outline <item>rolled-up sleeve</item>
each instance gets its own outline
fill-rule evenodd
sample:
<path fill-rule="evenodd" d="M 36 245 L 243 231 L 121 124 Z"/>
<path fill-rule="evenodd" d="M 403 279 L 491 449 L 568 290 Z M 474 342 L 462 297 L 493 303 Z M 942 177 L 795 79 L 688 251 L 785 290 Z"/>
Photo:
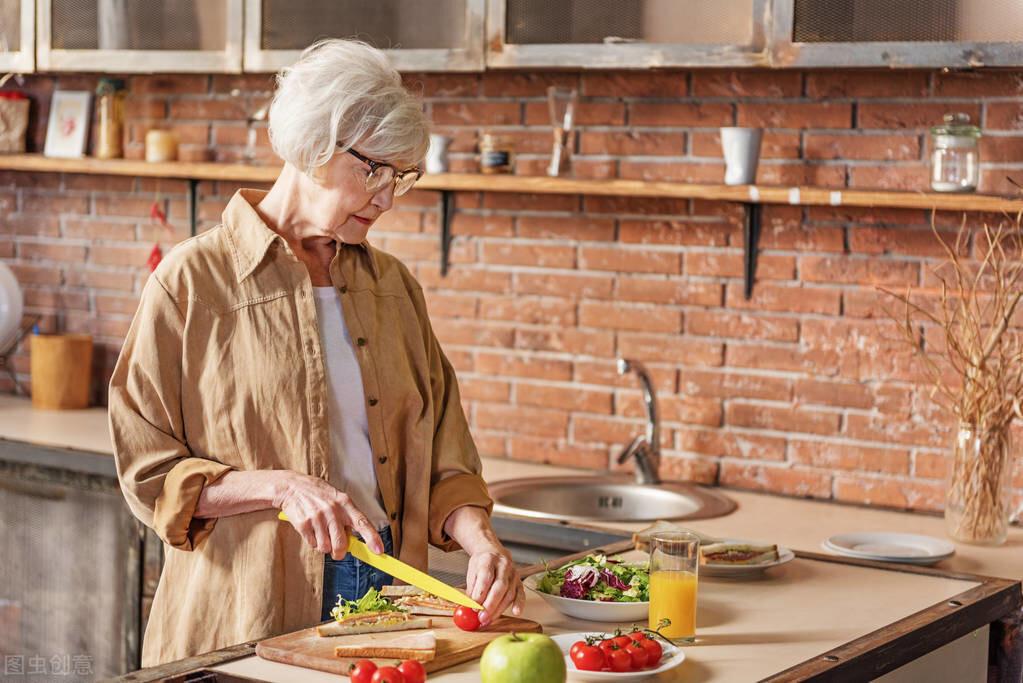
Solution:
<path fill-rule="evenodd" d="M 444 532 L 444 525 L 449 515 L 457 508 L 468 505 L 484 508 L 490 513 L 493 506 L 482 472 L 481 462 L 462 407 L 455 372 L 442 350 L 430 325 L 420 291 L 416 301 L 423 326 L 426 331 L 434 409 L 433 457 L 429 509 L 429 543 L 446 551 L 458 550 L 460 546 Z"/>
<path fill-rule="evenodd" d="M 195 518 L 194 513 L 204 487 L 233 468 L 213 460 L 192 456 L 186 442 L 181 405 L 181 391 L 184 315 L 155 273 L 145 285 L 139 305 L 112 375 L 109 390 L 109 421 L 119 482 L 129 507 L 137 518 L 152 529 L 171 547 L 186 551 L 194 550 L 213 530 L 216 520 Z"/>

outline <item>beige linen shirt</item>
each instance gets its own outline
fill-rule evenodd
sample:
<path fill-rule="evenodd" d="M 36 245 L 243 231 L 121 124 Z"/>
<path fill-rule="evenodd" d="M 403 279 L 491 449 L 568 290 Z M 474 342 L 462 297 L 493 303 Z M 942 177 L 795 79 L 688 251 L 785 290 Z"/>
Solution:
<path fill-rule="evenodd" d="M 241 189 L 229 202 L 220 225 L 173 248 L 148 280 L 110 382 L 109 415 L 119 481 L 131 511 L 165 541 L 166 559 L 144 638 L 142 665 L 151 666 L 318 623 L 322 598 L 323 555 L 308 546 L 289 524 L 277 521 L 275 509 L 209 520 L 192 517 L 204 486 L 231 470 L 292 470 L 329 480 L 330 443 L 325 372 L 311 279 L 284 239 L 268 228 L 252 208 L 265 193 Z M 453 509 L 466 505 L 492 507 L 460 401 L 455 375 L 432 332 L 420 286 L 399 260 L 368 245 L 339 245 L 329 271 L 355 344 L 362 377 L 377 478 L 399 559 L 425 570 L 429 543 L 448 550 L 457 547 L 442 529 Z"/>

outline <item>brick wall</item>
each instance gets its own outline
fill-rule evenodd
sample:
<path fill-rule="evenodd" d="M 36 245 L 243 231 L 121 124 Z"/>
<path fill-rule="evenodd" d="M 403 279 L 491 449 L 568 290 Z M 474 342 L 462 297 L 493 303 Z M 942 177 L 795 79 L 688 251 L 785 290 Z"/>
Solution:
<path fill-rule="evenodd" d="M 642 406 L 635 378 L 617 378 L 614 361 L 619 355 L 643 359 L 655 374 L 663 416 L 663 475 L 780 493 L 917 509 L 940 509 L 945 451 L 951 440 L 951 423 L 932 401 L 929 388 L 885 316 L 879 286 L 933 285 L 929 269 L 941 258 L 926 211 L 766 207 L 758 279 L 753 300 L 742 298 L 741 208 L 723 202 L 471 193 L 458 194 L 451 273 L 440 277 L 436 194 L 414 191 L 380 221 L 370 238 L 408 263 L 427 290 L 434 326 L 457 370 L 479 449 L 487 455 L 599 469 L 642 427 Z M 929 126 L 948 111 L 966 111 L 983 124 L 983 191 L 1016 192 L 1007 177 L 1023 181 L 1023 70 L 948 74 L 923 71 L 713 71 L 690 72 L 496 73 L 461 75 L 410 75 L 439 130 L 452 135 L 453 170 L 473 170 L 477 136 L 484 130 L 502 131 L 516 141 L 518 173 L 542 174 L 550 139 L 544 95 L 547 84 L 577 85 L 582 95 L 575 172 L 581 176 L 718 182 L 724 173 L 716 130 L 722 124 L 767 127 L 759 182 L 867 188 L 926 189 Z M 12 266 L 25 287 L 29 311 L 44 315 L 43 328 L 92 332 L 99 346 L 96 371 L 99 399 L 148 271 L 143 263 L 155 239 L 167 245 L 188 235 L 184 184 L 180 181 L 0 172 L 0 257 Z M 218 161 L 241 159 L 247 135 L 244 118 L 267 97 L 268 77 L 190 76 L 130 77 L 128 156 L 141 156 L 143 132 L 152 125 L 173 125 L 187 145 L 210 146 Z M 36 98 L 31 143 L 41 149 L 48 95 L 55 89 L 93 88 L 95 76 L 29 77 L 24 86 Z M 200 184 L 202 228 L 214 225 L 235 184 Z M 168 212 L 174 235 L 165 235 L 147 219 L 154 199 Z M 953 233 L 962 216 L 938 214 L 939 229 Z M 1023 498 L 1023 456 L 1013 473 L 1018 502 Z M 259 158 L 272 160 L 261 128 Z M 27 381 L 28 359 L 21 351 L 17 369 Z M 973 224 L 999 217 L 973 214 Z"/>

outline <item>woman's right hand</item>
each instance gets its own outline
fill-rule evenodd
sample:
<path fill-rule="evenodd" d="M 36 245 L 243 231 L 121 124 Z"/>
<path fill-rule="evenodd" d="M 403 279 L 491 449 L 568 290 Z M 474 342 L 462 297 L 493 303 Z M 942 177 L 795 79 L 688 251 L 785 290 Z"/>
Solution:
<path fill-rule="evenodd" d="M 357 530 L 372 551 L 379 554 L 384 552 L 383 543 L 378 533 L 369 520 L 354 504 L 349 496 L 335 488 L 322 479 L 299 473 L 291 472 L 274 503 L 275 507 L 284 511 L 293 527 L 299 532 L 308 544 L 323 554 L 330 554 L 334 560 L 341 560 L 347 552 L 349 529 Z"/>

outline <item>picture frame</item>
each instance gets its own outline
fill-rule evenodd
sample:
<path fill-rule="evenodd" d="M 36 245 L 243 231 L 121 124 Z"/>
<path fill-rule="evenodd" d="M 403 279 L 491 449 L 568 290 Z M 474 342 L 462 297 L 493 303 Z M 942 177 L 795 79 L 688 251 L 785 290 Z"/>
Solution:
<path fill-rule="evenodd" d="M 91 105 L 92 93 L 88 91 L 55 91 L 51 101 L 43 156 L 66 158 L 82 158 L 85 154 L 91 118 Z"/>

